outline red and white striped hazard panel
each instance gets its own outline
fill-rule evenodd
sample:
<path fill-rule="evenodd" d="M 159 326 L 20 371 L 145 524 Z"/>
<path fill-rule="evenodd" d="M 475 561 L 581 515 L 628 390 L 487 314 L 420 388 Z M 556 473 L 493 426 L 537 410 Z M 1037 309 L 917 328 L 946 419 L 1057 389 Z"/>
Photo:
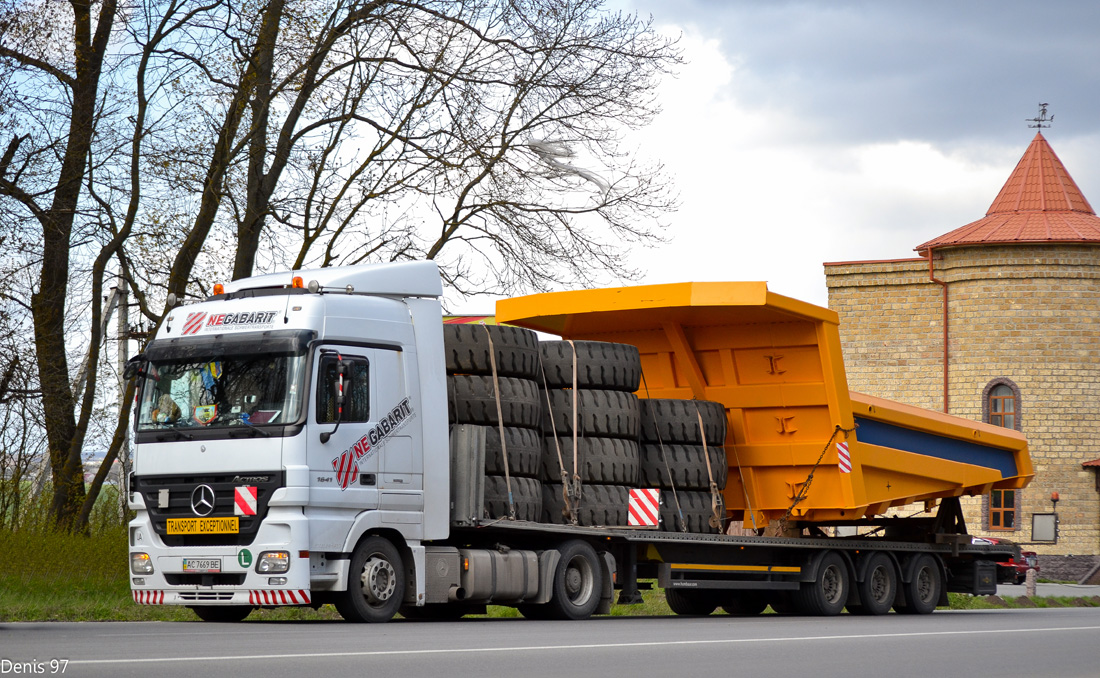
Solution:
<path fill-rule="evenodd" d="M 249 603 L 255 605 L 303 605 L 310 604 L 309 590 L 249 590 Z"/>
<path fill-rule="evenodd" d="M 658 526 L 660 495 L 660 489 L 631 489 L 629 494 L 628 517 L 628 526 Z"/>
<path fill-rule="evenodd" d="M 139 604 L 150 605 L 160 605 L 164 604 L 165 592 L 156 590 L 133 590 L 132 593 L 134 601 Z"/>
<path fill-rule="evenodd" d="M 234 510 L 235 515 L 242 516 L 253 516 L 257 514 L 257 488 L 254 486 L 243 486 L 234 488 L 234 499 L 235 503 Z"/>
<path fill-rule="evenodd" d="M 836 443 L 838 454 L 839 469 L 843 473 L 851 473 L 852 468 L 849 445 L 846 441 Z"/>

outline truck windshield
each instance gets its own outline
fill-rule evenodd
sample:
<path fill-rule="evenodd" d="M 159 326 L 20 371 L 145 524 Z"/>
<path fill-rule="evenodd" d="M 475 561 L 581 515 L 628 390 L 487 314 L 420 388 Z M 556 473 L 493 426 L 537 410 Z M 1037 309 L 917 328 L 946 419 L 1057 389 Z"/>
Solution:
<path fill-rule="evenodd" d="M 147 366 L 141 392 L 137 427 L 138 431 L 190 428 L 210 428 L 238 426 L 281 426 L 298 421 L 302 399 L 305 356 L 292 354 L 261 354 L 257 355 L 226 355 L 209 358 L 188 357 L 182 360 L 152 360 Z"/>

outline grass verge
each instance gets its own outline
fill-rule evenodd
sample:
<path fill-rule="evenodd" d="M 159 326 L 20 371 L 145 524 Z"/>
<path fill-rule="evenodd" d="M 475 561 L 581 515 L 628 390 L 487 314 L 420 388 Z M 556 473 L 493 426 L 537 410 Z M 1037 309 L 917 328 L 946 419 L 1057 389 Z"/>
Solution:
<path fill-rule="evenodd" d="M 0 622 L 27 621 L 197 621 L 197 617 L 185 607 L 137 605 L 131 598 L 127 565 L 128 550 L 126 526 L 99 526 L 90 538 L 41 530 L 0 531 Z M 1041 607 L 1100 606 L 1100 596 L 1089 598 L 1000 598 L 996 596 L 977 597 L 949 593 L 950 609 L 984 609 Z M 286 608 L 253 611 L 248 620 L 296 620 L 339 619 L 338 613 L 327 604 L 318 610 L 306 608 Z M 628 606 L 613 606 L 611 616 L 671 616 L 662 591 L 655 587 L 642 590 L 643 604 Z M 490 606 L 486 617 L 497 618 L 520 617 L 519 611 L 509 607 Z"/>

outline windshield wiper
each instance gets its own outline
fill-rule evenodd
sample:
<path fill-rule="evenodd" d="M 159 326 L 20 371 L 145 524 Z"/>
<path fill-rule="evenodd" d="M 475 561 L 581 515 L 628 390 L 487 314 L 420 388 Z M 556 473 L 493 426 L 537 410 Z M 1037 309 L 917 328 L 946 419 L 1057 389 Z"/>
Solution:
<path fill-rule="evenodd" d="M 184 432 L 175 426 L 170 424 L 163 425 L 177 436 L 176 440 L 182 439 L 193 440 L 193 435 Z M 158 442 L 163 441 L 167 438 L 165 435 L 158 434 L 156 438 Z"/>
<path fill-rule="evenodd" d="M 252 424 L 247 413 L 241 413 L 238 421 L 250 428 L 249 433 L 252 438 L 259 434 L 265 437 L 270 437 L 270 433 L 260 428 L 254 424 Z M 239 437 L 230 432 L 229 436 L 234 438 Z"/>

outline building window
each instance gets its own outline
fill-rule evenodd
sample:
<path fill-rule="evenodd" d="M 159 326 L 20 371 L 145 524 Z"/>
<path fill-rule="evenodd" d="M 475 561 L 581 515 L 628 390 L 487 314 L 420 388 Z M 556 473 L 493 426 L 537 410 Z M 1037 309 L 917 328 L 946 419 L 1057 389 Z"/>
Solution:
<path fill-rule="evenodd" d="M 989 496 L 989 530 L 1016 530 L 1015 516 L 1016 512 L 1016 490 L 992 490 Z"/>
<path fill-rule="evenodd" d="M 1014 382 L 1005 378 L 998 378 L 989 382 L 983 391 L 983 420 L 987 423 L 1021 431 L 1021 402 L 1020 391 Z M 994 490 L 983 499 L 983 511 L 987 528 L 992 531 L 1011 531 L 1017 529 L 1016 511 L 1020 504 L 1020 494 L 1018 490 Z"/>

